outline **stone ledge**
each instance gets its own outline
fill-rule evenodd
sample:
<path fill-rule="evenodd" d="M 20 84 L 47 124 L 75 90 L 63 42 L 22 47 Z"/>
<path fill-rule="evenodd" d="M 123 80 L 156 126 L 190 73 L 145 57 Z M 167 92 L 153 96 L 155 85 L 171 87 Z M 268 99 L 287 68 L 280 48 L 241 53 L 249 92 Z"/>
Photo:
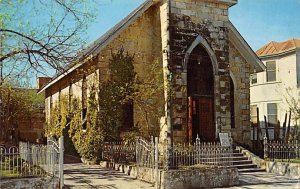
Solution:
<path fill-rule="evenodd" d="M 104 161 L 101 161 L 99 165 L 103 168 L 106 168 L 115 170 L 125 174 L 137 179 L 151 183 L 155 182 L 154 181 L 152 170 L 151 168 L 141 167 L 140 167 L 138 171 L 137 168 L 135 165 L 129 165 L 116 163 Z"/>

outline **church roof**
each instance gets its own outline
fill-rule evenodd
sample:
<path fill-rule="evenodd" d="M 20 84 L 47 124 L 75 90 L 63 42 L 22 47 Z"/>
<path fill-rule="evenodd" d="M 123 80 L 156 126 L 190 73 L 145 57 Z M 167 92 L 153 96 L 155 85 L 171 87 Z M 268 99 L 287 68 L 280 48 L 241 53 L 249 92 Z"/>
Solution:
<path fill-rule="evenodd" d="M 78 52 L 77 57 L 78 62 L 74 62 L 66 65 L 61 72 L 56 73 L 52 78 L 49 83 L 48 83 L 37 93 L 41 93 L 53 84 L 78 68 L 82 65 L 84 64 L 84 60 L 88 59 L 96 55 L 108 44 L 113 40 L 125 29 L 144 13 L 147 10 L 154 4 L 158 2 L 154 0 L 145 0 L 145 2 L 143 3 L 113 27 L 109 30 L 103 35 L 95 41 L 85 48 Z"/>
<path fill-rule="evenodd" d="M 281 54 L 287 52 L 288 52 L 291 50 L 293 50 L 300 46 L 300 39 L 293 39 L 295 38 L 285 41 L 281 42 L 277 42 L 273 41 L 267 44 L 258 50 L 256 52 L 257 55 L 261 57 L 262 56 L 274 55 Z"/>

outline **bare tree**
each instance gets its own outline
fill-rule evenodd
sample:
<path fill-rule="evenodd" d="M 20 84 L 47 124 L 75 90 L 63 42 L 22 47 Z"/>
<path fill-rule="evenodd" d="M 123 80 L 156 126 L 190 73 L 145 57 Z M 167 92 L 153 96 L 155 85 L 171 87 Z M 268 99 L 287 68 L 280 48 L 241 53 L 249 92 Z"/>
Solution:
<path fill-rule="evenodd" d="M 9 89 L 12 85 L 6 86 L 13 80 L 24 80 L 24 78 L 33 78 L 31 74 L 39 74 L 48 75 L 53 74 L 53 70 L 63 72 L 65 65 L 76 62 L 78 49 L 82 48 L 85 44 L 84 33 L 88 25 L 94 17 L 95 3 L 93 0 L 18 0 L 14 1 L 8 0 L 0 0 L 0 93 L 0 130 L 1 136 L 6 134 L 4 125 L 8 125 L 8 121 L 9 117 L 5 108 L 14 105 L 5 94 L 11 94 Z M 20 97 L 19 100 L 13 100 L 17 102 L 24 100 Z M 21 105 L 14 103 L 15 107 Z M 16 96 L 20 96 L 20 93 L 16 93 Z"/>
<path fill-rule="evenodd" d="M 299 137 L 299 127 L 298 123 L 300 119 L 300 99 L 298 94 L 298 90 L 290 87 L 286 87 L 288 88 L 284 88 L 282 95 L 283 99 L 286 104 L 286 105 L 289 109 L 291 115 L 292 113 L 292 116 L 290 115 L 292 118 L 294 122 L 294 127 L 293 132 L 291 135 L 291 137 L 288 136 L 287 138 L 296 139 Z"/>
<path fill-rule="evenodd" d="M 13 74 L 16 76 L 29 71 L 45 74 L 51 68 L 61 72 L 64 66 L 69 63 L 76 61 L 77 57 L 77 50 L 85 44 L 85 40 L 82 36 L 93 16 L 93 2 L 86 0 L 36 0 L 30 1 L 22 0 L 13 3 L 9 0 L 2 0 L 0 3 L 0 27 L 1 45 L 0 58 L 2 77 Z"/>

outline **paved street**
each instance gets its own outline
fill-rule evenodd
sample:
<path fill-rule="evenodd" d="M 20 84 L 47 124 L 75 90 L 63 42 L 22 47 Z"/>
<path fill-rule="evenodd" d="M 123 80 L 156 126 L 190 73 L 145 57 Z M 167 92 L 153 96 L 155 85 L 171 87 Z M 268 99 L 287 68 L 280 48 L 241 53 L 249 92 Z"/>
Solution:
<path fill-rule="evenodd" d="M 107 170 L 108 169 L 103 169 L 96 165 L 85 165 L 80 163 L 78 164 L 65 164 L 65 170 L 64 174 L 65 180 L 65 187 L 66 189 L 70 188 L 75 189 L 87 189 L 91 188 L 96 189 L 94 188 L 105 189 L 155 189 L 151 184 L 140 181 L 126 175 L 117 171 Z"/>
<path fill-rule="evenodd" d="M 153 185 L 135 179 L 117 171 L 103 169 L 96 165 L 85 165 L 81 163 L 76 164 L 65 164 L 65 188 L 84 189 L 92 188 L 107 189 L 154 189 Z M 263 172 L 257 172 L 253 173 L 240 173 L 240 186 L 230 187 L 232 189 L 271 189 L 275 188 L 280 189 L 300 189 L 300 181 L 297 179 L 290 179 L 286 177 L 276 175 Z"/>

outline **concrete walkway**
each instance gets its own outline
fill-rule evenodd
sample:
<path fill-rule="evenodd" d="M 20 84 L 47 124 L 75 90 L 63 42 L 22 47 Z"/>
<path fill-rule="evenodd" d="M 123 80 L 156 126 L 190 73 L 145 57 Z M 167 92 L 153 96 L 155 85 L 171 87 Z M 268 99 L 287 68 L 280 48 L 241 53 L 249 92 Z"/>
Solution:
<path fill-rule="evenodd" d="M 300 179 L 293 179 L 283 176 L 276 175 L 271 173 L 263 172 L 253 172 L 251 173 L 241 173 L 239 174 L 240 180 L 240 186 L 233 187 L 229 187 L 229 188 L 234 189 L 283 189 L 300 189 Z"/>
<path fill-rule="evenodd" d="M 135 179 L 126 175 L 126 174 L 111 170 L 100 168 L 100 166 L 94 165 L 87 165 L 80 163 L 76 164 L 64 164 L 64 174 L 65 182 L 64 180 L 65 187 L 63 188 L 70 189 L 110 189 L 154 189 L 153 185 Z"/>

